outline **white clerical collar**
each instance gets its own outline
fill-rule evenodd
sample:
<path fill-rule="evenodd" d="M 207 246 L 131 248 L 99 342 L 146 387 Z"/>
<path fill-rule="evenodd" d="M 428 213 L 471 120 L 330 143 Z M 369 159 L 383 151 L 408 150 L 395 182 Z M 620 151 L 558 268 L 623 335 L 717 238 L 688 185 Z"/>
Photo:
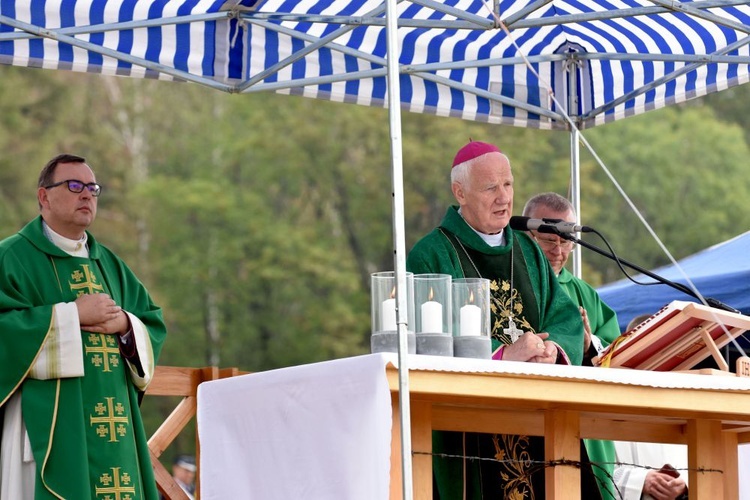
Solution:
<path fill-rule="evenodd" d="M 477 230 L 473 227 L 464 219 L 466 223 L 488 246 L 495 247 L 500 246 L 504 246 L 506 243 L 504 235 L 504 229 L 498 233 L 494 234 L 486 234 L 481 232 Z M 458 210 L 459 216 L 460 214 L 463 219 L 463 215 L 461 213 L 461 207 Z"/>
<path fill-rule="evenodd" d="M 70 255 L 80 257 L 88 257 L 89 255 L 87 241 L 87 233 L 84 232 L 83 237 L 77 240 L 67 238 L 53 231 L 46 222 L 42 221 L 45 236 L 56 246 Z"/>

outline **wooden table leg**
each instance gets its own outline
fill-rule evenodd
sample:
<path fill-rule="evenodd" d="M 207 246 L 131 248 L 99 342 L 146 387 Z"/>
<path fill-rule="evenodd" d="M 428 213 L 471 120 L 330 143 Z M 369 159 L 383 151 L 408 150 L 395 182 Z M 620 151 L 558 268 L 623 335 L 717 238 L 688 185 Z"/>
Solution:
<path fill-rule="evenodd" d="M 392 405 L 392 423 L 391 446 L 390 471 L 390 487 L 389 500 L 403 500 L 402 481 L 402 471 L 401 456 L 402 450 L 401 441 L 400 418 L 400 410 L 398 397 L 398 393 L 391 393 Z"/>
<path fill-rule="evenodd" d="M 417 500 L 432 500 L 433 496 L 432 485 L 432 420 L 431 404 L 426 402 L 412 401 L 410 406 L 411 420 L 412 452 L 413 498 Z M 390 500 L 403 500 L 402 479 L 400 414 L 397 394 L 392 393 L 392 426 L 391 449 L 390 482 L 390 489 L 389 496 Z"/>
<path fill-rule="evenodd" d="M 413 457 L 412 464 L 413 470 L 414 500 L 433 500 L 432 481 L 432 405 L 426 402 L 412 401 L 411 410 L 412 447 Z"/>
<path fill-rule="evenodd" d="M 549 410 L 545 416 L 545 460 L 550 461 L 563 459 L 572 461 L 577 464 L 580 460 L 580 421 L 578 412 L 557 410 Z M 548 467 L 545 472 L 546 488 L 546 500 L 559 500 L 563 499 L 576 500 L 581 499 L 580 476 L 580 468 L 575 465 L 568 466 L 564 465 L 560 465 L 553 467 Z"/>
<path fill-rule="evenodd" d="M 724 439 L 721 428 L 721 423 L 717 421 L 705 420 L 689 420 L 687 424 L 689 477 L 689 500 L 695 500 L 712 498 L 725 499 L 724 482 Z"/>
<path fill-rule="evenodd" d="M 738 469 L 739 465 L 738 452 L 738 435 L 734 432 L 723 432 L 724 440 L 725 471 L 724 476 L 724 498 L 727 500 L 739 500 L 739 473 Z"/>

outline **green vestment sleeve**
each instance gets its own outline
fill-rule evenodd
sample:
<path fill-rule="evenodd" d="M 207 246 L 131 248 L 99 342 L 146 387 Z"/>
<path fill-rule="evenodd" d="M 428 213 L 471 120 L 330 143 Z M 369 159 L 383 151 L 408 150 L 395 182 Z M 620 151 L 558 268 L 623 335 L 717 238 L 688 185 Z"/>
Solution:
<path fill-rule="evenodd" d="M 601 298 L 594 288 L 584 281 L 576 277 L 571 273 L 567 269 L 563 268 L 558 276 L 558 281 L 562 287 L 575 303 L 586 309 L 592 333 L 601 339 L 603 346 L 607 346 L 613 342 L 620 334 L 619 327 L 615 311 L 610 308 Z"/>

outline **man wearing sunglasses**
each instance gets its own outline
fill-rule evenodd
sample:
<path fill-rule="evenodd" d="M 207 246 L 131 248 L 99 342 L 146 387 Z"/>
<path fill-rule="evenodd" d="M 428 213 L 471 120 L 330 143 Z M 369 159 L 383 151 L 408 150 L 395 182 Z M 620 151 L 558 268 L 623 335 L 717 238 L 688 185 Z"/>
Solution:
<path fill-rule="evenodd" d="M 40 174 L 37 191 L 40 214 L 16 234 L 0 242 L 0 386 L 0 498 L 24 500 L 38 498 L 93 499 L 105 497 L 156 500 L 158 495 L 138 404 L 139 397 L 152 378 L 166 330 L 160 308 L 153 303 L 147 291 L 127 265 L 86 231 L 96 218 L 98 199 L 103 190 L 83 157 L 64 154 L 50 160 Z"/>
<path fill-rule="evenodd" d="M 574 246 L 573 242 L 552 234 L 529 231 L 549 261 L 559 283 L 579 308 L 584 325 L 584 365 L 592 366 L 591 360 L 620 335 L 619 327 L 615 313 L 607 304 L 602 301 L 596 290 L 583 280 L 576 277 L 564 267 Z M 557 219 L 567 222 L 577 223 L 577 219 L 575 211 L 570 201 L 557 193 L 549 192 L 536 195 L 528 200 L 523 210 L 524 216 L 536 219 Z M 615 498 L 611 479 L 614 471 L 615 453 L 614 445 L 611 441 L 585 440 L 589 458 L 594 465 L 593 469 L 598 481 L 603 498 Z"/>

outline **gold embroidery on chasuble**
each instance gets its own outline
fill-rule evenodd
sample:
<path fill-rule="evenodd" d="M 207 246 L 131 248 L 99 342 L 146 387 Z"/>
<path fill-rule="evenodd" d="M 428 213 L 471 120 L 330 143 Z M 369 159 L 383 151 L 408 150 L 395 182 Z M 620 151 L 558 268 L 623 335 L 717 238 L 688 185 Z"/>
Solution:
<path fill-rule="evenodd" d="M 529 322 L 523 314 L 524 309 L 520 292 L 514 288 L 511 291 L 511 285 L 509 280 L 490 280 L 490 307 L 492 316 L 494 319 L 491 330 L 493 338 L 505 345 L 512 344 L 510 337 L 502 330 L 507 326 L 511 313 L 517 327 L 524 331 L 536 332 Z"/>
<path fill-rule="evenodd" d="M 496 459 L 500 466 L 499 473 L 501 477 L 504 491 L 502 498 L 509 500 L 534 500 L 535 498 L 531 477 L 533 463 L 529 449 L 529 435 L 493 434 L 492 441 Z M 512 288 L 510 280 L 490 280 L 490 307 L 493 320 L 492 329 L 492 337 L 503 344 L 507 345 L 512 343 L 511 337 L 503 330 L 508 326 L 511 314 L 517 328 L 526 331 L 536 332 L 524 314 L 524 308 L 521 295 L 518 289 Z"/>
<path fill-rule="evenodd" d="M 495 459 L 499 461 L 501 468 L 500 474 L 504 484 L 504 493 L 503 498 L 511 500 L 522 499 L 533 500 L 535 497 L 531 477 L 533 463 L 528 449 L 529 443 L 529 436 L 509 435 L 493 435 L 493 444 L 496 452 Z"/>
<path fill-rule="evenodd" d="M 90 425 L 95 428 L 95 432 L 99 437 L 108 438 L 108 442 L 119 442 L 118 437 L 125 437 L 130 423 L 125 407 L 121 402 L 114 403 L 114 397 L 106 397 L 106 403 L 102 402 L 97 403 L 94 409 L 96 416 L 90 414 Z"/>
<path fill-rule="evenodd" d="M 85 374 L 81 381 L 82 415 L 86 432 L 85 439 L 88 453 L 89 493 L 86 497 L 95 500 L 142 500 L 144 494 L 137 449 L 136 434 L 133 430 L 132 405 L 126 362 L 122 358 L 117 335 L 89 332 L 82 328 L 82 344 Z M 94 259 L 73 258 L 58 260 L 56 269 L 64 300 L 70 301 L 87 294 L 106 293 L 112 295 L 105 273 L 107 268 Z"/>
<path fill-rule="evenodd" d="M 76 269 L 71 275 L 72 281 L 69 282 L 70 289 L 79 297 L 86 293 L 92 294 L 105 292 L 102 284 L 97 283 L 97 277 L 91 270 L 89 264 L 82 264 L 83 273 Z"/>
<path fill-rule="evenodd" d="M 136 490 L 132 480 L 131 475 L 126 472 L 120 473 L 120 467 L 110 467 L 111 472 L 106 472 L 99 477 L 99 483 L 95 487 L 95 492 L 97 499 L 106 500 L 130 500 L 134 499 Z"/>
<path fill-rule="evenodd" d="M 90 333 L 84 340 L 84 353 L 91 362 L 91 364 L 105 372 L 111 372 L 111 369 L 119 366 L 120 356 L 119 345 L 116 336 L 97 333 Z"/>

